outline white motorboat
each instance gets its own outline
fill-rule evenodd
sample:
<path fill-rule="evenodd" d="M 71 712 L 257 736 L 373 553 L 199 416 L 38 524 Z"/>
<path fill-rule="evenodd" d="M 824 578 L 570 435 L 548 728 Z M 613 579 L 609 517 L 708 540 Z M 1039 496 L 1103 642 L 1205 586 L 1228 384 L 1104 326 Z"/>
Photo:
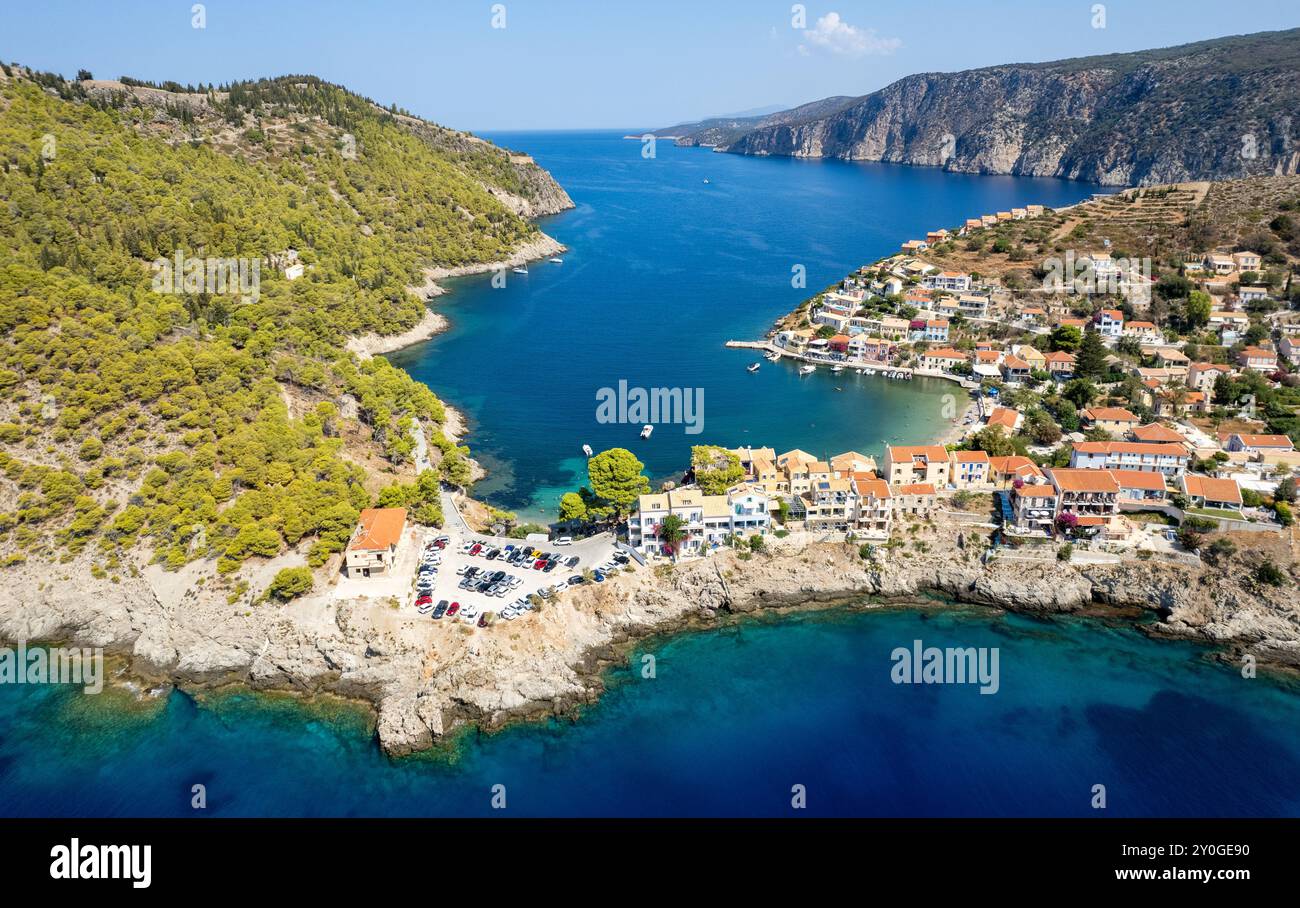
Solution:
<path fill-rule="evenodd" d="M 526 275 L 529 273 L 526 264 L 525 265 L 517 266 L 512 269 L 513 273 Z"/>
<path fill-rule="evenodd" d="M 803 366 L 799 369 L 799 375 L 807 375 L 812 373 L 816 371 L 816 366 L 811 364 Z"/>
<path fill-rule="evenodd" d="M 653 425 L 645 424 L 639 436 L 643 439 L 648 439 L 651 435 L 653 431 Z"/>
<path fill-rule="evenodd" d="M 556 257 L 550 259 L 550 263 L 559 265 L 564 263 L 564 259 Z"/>
<path fill-rule="evenodd" d="M 760 363 L 754 362 L 747 367 L 747 372 L 754 373 L 760 370 Z"/>

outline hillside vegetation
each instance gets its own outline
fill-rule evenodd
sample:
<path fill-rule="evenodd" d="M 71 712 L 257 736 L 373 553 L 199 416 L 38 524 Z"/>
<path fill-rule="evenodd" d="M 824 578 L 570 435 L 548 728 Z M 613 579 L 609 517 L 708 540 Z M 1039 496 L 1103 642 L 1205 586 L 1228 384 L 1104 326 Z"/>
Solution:
<path fill-rule="evenodd" d="M 120 83 L 72 82 L 6 65 L 0 81 L 0 558 L 8 564 L 94 553 L 96 571 L 132 570 L 134 549 L 174 569 L 195 558 L 214 557 L 223 573 L 300 544 L 317 566 L 346 545 L 359 511 L 381 491 L 370 465 L 410 472 L 412 420 L 423 421 L 439 476 L 462 485 L 469 479 L 467 452 L 443 436 L 443 406 L 430 390 L 381 358 L 360 360 L 344 348 L 350 335 L 403 333 L 426 317 L 424 302 L 408 290 L 425 267 L 497 260 L 537 232 L 496 195 L 526 195 L 540 180 L 521 180 L 506 151 L 379 107 L 342 89 L 304 76 L 237 85 L 226 91 L 167 91 Z M 261 266 L 255 295 L 215 292 L 211 284 L 158 293 L 150 262 L 184 256 L 251 259 Z M 441 521 L 433 474 L 383 491 L 385 503 L 409 503 L 426 523 Z M 279 267 L 296 255 L 306 272 L 291 282 Z"/>

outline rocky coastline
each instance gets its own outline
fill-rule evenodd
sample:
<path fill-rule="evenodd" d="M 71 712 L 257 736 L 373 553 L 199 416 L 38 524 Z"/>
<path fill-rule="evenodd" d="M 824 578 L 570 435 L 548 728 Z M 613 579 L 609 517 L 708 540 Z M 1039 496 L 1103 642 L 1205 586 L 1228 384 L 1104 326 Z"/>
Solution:
<path fill-rule="evenodd" d="M 187 578 L 186 592 L 175 602 L 152 569 L 118 583 L 90 580 L 79 584 L 13 582 L 0 591 L 0 636 L 8 640 L 64 641 L 120 654 L 127 669 L 119 680 L 143 687 L 171 684 L 195 691 L 238 684 L 257 690 L 334 695 L 361 701 L 375 709 L 379 746 L 395 757 L 429 749 L 469 724 L 490 731 L 514 722 L 568 714 L 604 692 L 604 669 L 625 659 L 631 647 L 654 636 L 705 627 L 763 610 L 822 608 L 942 607 L 944 601 L 1040 615 L 1107 615 L 1139 621 L 1145 634 L 1214 645 L 1221 659 L 1236 662 L 1249 653 L 1262 665 L 1300 669 L 1300 607 L 1285 590 L 1255 587 L 1240 573 L 1156 561 L 1079 565 L 1057 562 L 980 561 L 968 529 L 966 548 L 934 546 L 933 553 L 896 551 L 871 564 L 852 545 L 780 540 L 769 554 L 748 558 L 728 551 L 706 560 L 629 571 L 606 582 L 578 588 L 519 621 L 480 634 L 434 622 L 380 600 L 336 600 L 330 590 L 316 592 L 287 606 L 235 604 L 203 591 L 202 577 Z"/>

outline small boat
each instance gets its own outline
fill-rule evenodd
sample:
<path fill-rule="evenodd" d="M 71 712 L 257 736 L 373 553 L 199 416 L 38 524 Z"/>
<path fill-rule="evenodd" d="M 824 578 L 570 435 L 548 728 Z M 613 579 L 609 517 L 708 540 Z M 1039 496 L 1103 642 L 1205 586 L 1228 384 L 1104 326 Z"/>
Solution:
<path fill-rule="evenodd" d="M 653 425 L 645 424 L 639 436 L 643 439 L 648 439 L 651 435 L 653 431 Z"/>
<path fill-rule="evenodd" d="M 559 265 L 564 263 L 563 258 L 555 257 L 550 259 L 550 263 Z"/>
<path fill-rule="evenodd" d="M 834 387 L 834 391 L 838 392 L 842 392 L 844 388 L 838 387 Z"/>
<path fill-rule="evenodd" d="M 708 178 L 704 178 L 703 181 L 704 184 L 710 184 L 710 180 Z"/>
<path fill-rule="evenodd" d="M 754 373 L 760 370 L 760 363 L 754 362 L 747 367 L 747 372 Z"/>
<path fill-rule="evenodd" d="M 843 366 L 837 364 L 831 370 L 833 374 L 840 374 L 843 370 Z"/>
<path fill-rule="evenodd" d="M 513 273 L 526 275 L 529 273 L 526 265 L 522 265 L 513 268 Z"/>
<path fill-rule="evenodd" d="M 874 376 L 877 374 L 875 369 L 869 368 L 864 370 L 865 374 L 869 376 Z"/>
<path fill-rule="evenodd" d="M 804 365 L 799 370 L 799 375 L 807 375 L 812 373 L 816 371 L 816 365 Z"/>
<path fill-rule="evenodd" d="M 856 370 L 856 374 L 861 375 L 865 374 L 866 370 L 862 368 L 860 368 Z"/>
<path fill-rule="evenodd" d="M 594 452 L 591 446 L 585 443 L 582 448 L 584 455 L 588 458 L 592 457 Z"/>

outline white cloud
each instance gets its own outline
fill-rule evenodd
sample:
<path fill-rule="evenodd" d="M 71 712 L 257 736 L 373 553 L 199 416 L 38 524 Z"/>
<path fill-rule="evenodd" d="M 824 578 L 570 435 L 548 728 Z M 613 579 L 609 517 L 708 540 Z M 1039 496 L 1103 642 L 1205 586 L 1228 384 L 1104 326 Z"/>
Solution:
<path fill-rule="evenodd" d="M 830 12 L 818 19 L 814 27 L 806 31 L 804 44 L 798 45 L 800 55 L 809 55 L 810 49 L 828 52 L 836 55 L 854 57 L 891 54 L 902 45 L 901 39 L 879 37 L 875 29 L 855 27 L 845 22 L 837 12 Z"/>

